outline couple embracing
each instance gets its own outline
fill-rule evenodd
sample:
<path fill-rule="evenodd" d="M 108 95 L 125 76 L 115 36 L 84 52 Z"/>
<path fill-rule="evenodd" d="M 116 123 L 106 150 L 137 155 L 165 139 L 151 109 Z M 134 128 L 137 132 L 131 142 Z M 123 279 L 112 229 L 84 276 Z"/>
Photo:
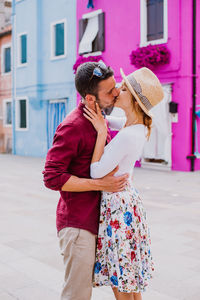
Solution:
<path fill-rule="evenodd" d="M 113 70 L 102 62 L 88 62 L 79 66 L 75 78 L 76 88 L 82 99 L 77 108 L 70 113 L 58 127 L 55 134 L 52 147 L 48 152 L 46 159 L 44 174 L 44 182 L 46 187 L 60 192 L 60 197 L 57 209 L 57 226 L 59 242 L 64 261 L 65 273 L 63 288 L 61 295 L 61 300 L 91 300 L 92 286 L 111 286 L 117 300 L 141 300 L 143 292 L 146 288 L 154 270 L 150 245 L 150 238 L 144 206 L 132 180 L 134 164 L 141 156 L 144 145 L 151 132 L 152 117 L 150 110 L 163 99 L 163 93 L 161 84 L 153 72 L 146 68 L 139 69 L 126 77 L 121 69 L 121 74 L 123 79 L 120 88 L 116 87 Z M 126 115 L 125 125 L 122 119 L 110 116 L 104 117 L 103 110 L 115 106 L 123 109 Z M 111 141 L 108 126 L 120 131 Z"/>

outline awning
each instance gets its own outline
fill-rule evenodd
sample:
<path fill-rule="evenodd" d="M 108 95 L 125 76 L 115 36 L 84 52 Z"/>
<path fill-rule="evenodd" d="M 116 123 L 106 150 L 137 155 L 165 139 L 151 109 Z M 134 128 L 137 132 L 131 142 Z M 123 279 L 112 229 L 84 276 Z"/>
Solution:
<path fill-rule="evenodd" d="M 88 19 L 87 27 L 86 28 L 83 36 L 80 42 L 79 47 L 79 54 L 88 53 L 88 52 L 92 52 L 92 43 L 96 37 L 98 33 L 99 28 L 98 21 L 98 15 L 93 17 L 92 17 Z"/>

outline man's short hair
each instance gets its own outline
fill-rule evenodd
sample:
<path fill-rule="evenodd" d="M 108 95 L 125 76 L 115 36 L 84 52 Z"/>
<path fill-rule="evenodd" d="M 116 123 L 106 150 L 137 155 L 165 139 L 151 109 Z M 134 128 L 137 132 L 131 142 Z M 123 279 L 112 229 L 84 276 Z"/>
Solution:
<path fill-rule="evenodd" d="M 101 81 L 113 76 L 114 74 L 113 70 L 109 67 L 105 66 L 106 67 L 101 67 L 101 64 L 98 62 L 88 62 L 81 64 L 78 68 L 75 77 L 75 85 L 77 90 L 84 99 L 86 95 L 89 94 L 96 96 L 97 99 L 98 97 L 98 85 Z M 94 70 L 96 68 L 101 70 L 102 75 L 98 76 L 95 75 Z"/>

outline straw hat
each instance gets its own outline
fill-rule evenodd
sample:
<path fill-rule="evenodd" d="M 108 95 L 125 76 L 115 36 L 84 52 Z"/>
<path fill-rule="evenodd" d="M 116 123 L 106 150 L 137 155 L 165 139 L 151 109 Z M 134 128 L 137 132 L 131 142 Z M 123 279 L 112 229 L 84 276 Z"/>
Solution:
<path fill-rule="evenodd" d="M 145 67 L 142 68 L 137 70 L 127 76 L 126 76 L 121 67 L 120 70 L 121 74 L 129 90 L 135 98 L 142 109 L 148 116 L 153 117 L 153 116 L 150 111 L 150 110 L 162 100 L 164 96 L 163 90 L 160 82 L 156 75 L 149 69 Z"/>

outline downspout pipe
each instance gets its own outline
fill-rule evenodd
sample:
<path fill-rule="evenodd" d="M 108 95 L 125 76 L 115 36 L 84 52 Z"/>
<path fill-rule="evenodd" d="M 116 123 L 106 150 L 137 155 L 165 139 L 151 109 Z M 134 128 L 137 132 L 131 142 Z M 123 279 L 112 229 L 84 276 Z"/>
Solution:
<path fill-rule="evenodd" d="M 193 98 L 192 117 L 192 154 L 194 158 L 192 159 L 191 160 L 191 171 L 194 171 L 195 167 L 195 162 L 196 156 L 194 155 L 195 149 L 195 131 L 196 107 L 196 0 L 193 0 L 193 75 L 192 80 L 193 94 Z"/>
<path fill-rule="evenodd" d="M 17 94 L 16 91 L 17 87 L 16 86 L 16 67 L 17 63 L 16 54 L 17 41 L 16 28 L 16 0 L 13 0 L 12 3 L 12 47 L 11 53 L 12 55 L 12 59 L 11 63 L 12 69 L 12 154 L 15 155 L 16 155 L 16 133 L 15 128 L 16 124 L 15 121 L 16 109 L 15 111 L 16 106 L 15 106 Z"/>
<path fill-rule="evenodd" d="M 192 59 L 192 140 L 191 155 L 187 156 L 188 159 L 190 159 L 191 165 L 190 171 L 191 169 L 192 173 L 195 169 L 195 161 L 196 157 L 194 153 L 195 153 L 195 132 L 196 108 L 196 0 L 193 0 L 193 18 L 192 43 L 193 50 Z"/>

